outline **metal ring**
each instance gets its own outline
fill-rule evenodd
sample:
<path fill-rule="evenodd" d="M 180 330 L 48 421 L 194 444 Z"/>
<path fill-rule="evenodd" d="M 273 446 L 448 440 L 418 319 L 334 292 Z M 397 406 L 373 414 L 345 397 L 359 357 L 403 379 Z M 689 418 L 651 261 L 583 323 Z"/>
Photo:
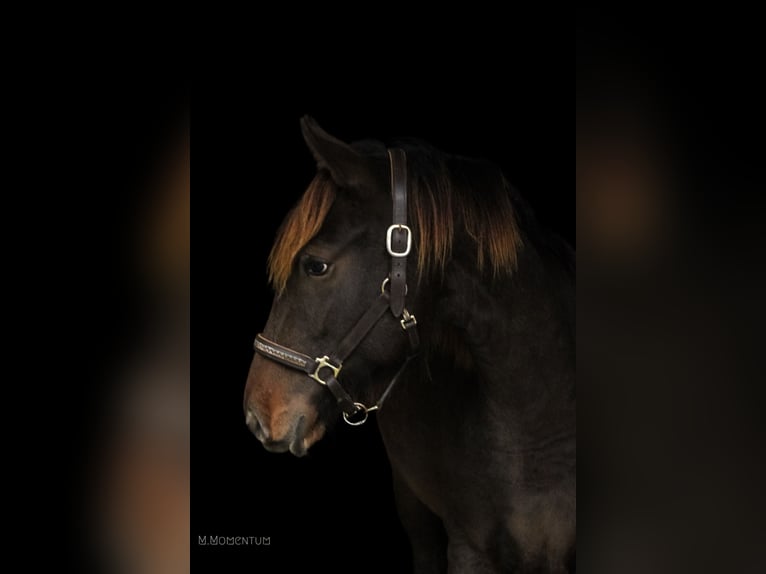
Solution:
<path fill-rule="evenodd" d="M 385 289 L 386 285 L 390 282 L 390 278 L 386 277 L 383 281 L 381 285 L 381 293 L 385 293 Z M 408 293 L 408 287 L 409 286 L 405 285 L 405 297 Z"/>
<path fill-rule="evenodd" d="M 359 426 L 363 424 L 367 421 L 369 409 L 362 404 L 357 402 L 353 403 L 357 409 L 352 415 L 356 415 L 359 411 L 363 411 L 363 417 L 360 421 L 354 422 L 349 419 L 349 415 L 344 412 L 343 414 L 343 418 L 345 422 L 352 426 Z"/>

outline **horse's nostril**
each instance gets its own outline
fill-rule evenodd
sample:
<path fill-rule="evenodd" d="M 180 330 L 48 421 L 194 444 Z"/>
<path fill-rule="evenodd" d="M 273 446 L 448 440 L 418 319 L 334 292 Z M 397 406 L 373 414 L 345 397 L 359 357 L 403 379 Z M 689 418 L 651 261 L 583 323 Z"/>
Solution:
<path fill-rule="evenodd" d="M 262 441 L 271 439 L 271 433 L 267 425 L 262 424 L 258 418 L 254 410 L 248 408 L 246 411 L 246 423 L 248 427 L 258 440 Z"/>

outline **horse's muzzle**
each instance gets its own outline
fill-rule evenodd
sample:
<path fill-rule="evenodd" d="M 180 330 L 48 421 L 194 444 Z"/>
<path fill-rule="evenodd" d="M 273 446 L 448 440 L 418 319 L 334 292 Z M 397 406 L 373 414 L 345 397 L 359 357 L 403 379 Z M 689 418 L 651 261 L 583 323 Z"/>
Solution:
<path fill-rule="evenodd" d="M 279 425 L 279 434 L 275 435 L 274 429 L 267 423 L 263 424 L 252 408 L 247 408 L 246 413 L 246 423 L 250 430 L 261 443 L 267 451 L 277 453 L 291 452 L 294 456 L 304 456 L 310 444 L 307 438 L 306 417 L 302 415 L 298 416 L 295 421 L 287 425 L 283 424 Z"/>

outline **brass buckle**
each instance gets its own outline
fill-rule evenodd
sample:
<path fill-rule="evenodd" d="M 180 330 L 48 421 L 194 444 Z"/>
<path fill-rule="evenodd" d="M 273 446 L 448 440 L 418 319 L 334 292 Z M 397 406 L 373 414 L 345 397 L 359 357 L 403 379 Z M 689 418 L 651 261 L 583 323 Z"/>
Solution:
<path fill-rule="evenodd" d="M 331 363 L 328 356 L 324 356 L 320 358 L 316 358 L 317 365 L 313 373 L 309 375 L 312 379 L 323 385 L 326 385 L 326 382 L 319 377 L 319 373 L 322 368 L 329 368 L 333 372 L 333 376 L 337 378 L 342 367 L 342 364 L 337 366 Z"/>

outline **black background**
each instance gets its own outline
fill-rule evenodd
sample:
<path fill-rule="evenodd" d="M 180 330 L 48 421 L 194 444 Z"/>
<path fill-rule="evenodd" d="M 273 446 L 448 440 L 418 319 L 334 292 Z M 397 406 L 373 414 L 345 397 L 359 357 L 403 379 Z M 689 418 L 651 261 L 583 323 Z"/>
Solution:
<path fill-rule="evenodd" d="M 461 12 L 415 24 L 410 13 L 387 11 L 395 20 L 381 34 L 369 32 L 384 10 L 333 30 L 317 21 L 300 31 L 297 20 L 313 17 L 296 9 L 290 22 L 276 23 L 266 14 L 241 22 L 245 30 L 206 26 L 193 53 L 185 39 L 138 58 L 146 38 L 136 34 L 122 40 L 108 24 L 95 39 L 55 20 L 56 34 L 20 45 L 7 64 L 4 109 L 4 170 L 10 181 L 3 197 L 4 288 L 7 373 L 4 397 L 9 486 L 16 544 L 31 543 L 24 564 L 53 559 L 60 571 L 70 548 L 46 552 L 64 530 L 50 524 L 65 512 L 76 515 L 75 538 L 81 535 L 83 494 L 92 478 L 82 456 L 100 436 L 104 396 L 113 379 L 115 360 L 136 346 L 135 309 L 142 307 L 129 240 L 142 219 L 145 182 L 151 179 L 163 146 L 172 144 L 188 102 L 191 61 L 195 63 L 194 328 L 192 355 L 192 553 L 196 572 L 287 571 L 301 559 L 338 571 L 406 571 L 407 547 L 392 507 L 385 459 L 372 425 L 355 431 L 342 427 L 302 460 L 266 454 L 245 428 L 240 406 L 254 336 L 264 324 L 271 298 L 265 279 L 265 259 L 278 223 L 312 177 L 313 165 L 299 137 L 298 118 L 308 112 L 339 138 L 419 136 L 446 150 L 496 160 L 545 222 L 571 240 L 574 235 L 574 191 L 571 178 L 571 93 L 575 50 L 570 23 L 551 11 L 538 19 Z M 723 534 L 740 540 L 761 564 L 763 499 L 762 436 L 762 362 L 763 144 L 762 34 L 744 19 L 715 13 L 681 21 L 632 11 L 619 27 L 578 11 L 578 36 L 590 39 L 599 57 L 620 59 L 626 51 L 657 74 L 658 98 L 669 107 L 683 144 L 684 175 L 692 180 L 683 215 L 704 219 L 703 233 L 689 242 L 724 288 L 718 293 L 722 309 L 738 302 L 747 330 L 720 330 L 731 339 L 723 349 L 745 352 L 748 362 L 722 355 L 733 372 L 705 387 L 691 379 L 691 391 L 673 381 L 657 395 L 653 385 L 637 387 L 604 394 L 590 384 L 579 406 L 581 461 L 592 463 L 581 480 L 596 494 L 615 477 L 594 484 L 594 464 L 619 469 L 616 500 L 633 501 L 642 521 L 624 533 L 627 566 L 645 565 L 657 538 L 678 551 L 678 535 L 687 533 L 689 553 L 701 564 L 722 571 L 708 556 L 718 551 L 727 569 L 741 552 L 731 551 Z M 705 401 L 701 427 L 715 433 L 731 427 L 715 453 L 703 439 L 703 462 L 732 478 L 701 491 L 689 488 L 703 472 L 694 467 L 676 488 L 649 489 L 642 484 L 647 470 L 664 482 L 669 470 L 681 470 L 688 444 L 640 455 L 644 427 L 626 424 L 623 405 L 650 407 L 637 414 L 662 442 L 677 435 L 675 425 L 660 426 L 652 404 L 690 410 L 689 395 Z M 271 536 L 269 548 L 197 547 L 197 535 Z M 620 552 L 611 524 L 596 513 L 588 537 L 594 550 Z M 728 508 L 735 493 L 755 520 L 711 514 L 710 505 Z M 605 437 L 619 445 L 619 459 L 600 455 Z M 580 491 L 580 530 L 594 510 Z M 683 492 L 697 492 L 692 515 L 676 499 Z M 354 514 L 339 511 L 339 498 L 356 504 Z M 621 423 L 612 427 L 599 426 L 605 411 Z M 717 284 L 693 278 L 691 292 Z M 625 505 L 605 505 L 622 521 Z M 578 294 L 587 293 L 588 281 L 579 273 Z M 656 554 L 656 564 L 672 568 L 666 554 Z M 595 317 L 578 309 L 578 326 Z M 577 82 L 591 71 L 577 63 Z M 611 315 L 602 323 L 610 328 L 621 320 Z M 74 484 L 74 500 L 60 491 Z M 90 542 L 75 539 L 75 551 Z"/>
<path fill-rule="evenodd" d="M 195 122 L 194 216 L 194 326 L 192 366 L 192 558 L 205 571 L 233 572 L 237 566 L 286 568 L 308 557 L 315 569 L 333 568 L 335 572 L 368 571 L 407 572 L 409 547 L 394 509 L 388 464 L 374 423 L 355 430 L 342 424 L 302 459 L 267 453 L 245 427 L 242 406 L 244 386 L 252 354 L 252 341 L 268 317 L 272 294 L 266 280 L 266 259 L 278 225 L 314 175 L 314 163 L 302 140 L 298 118 L 309 113 L 330 133 L 346 141 L 365 138 L 388 139 L 403 136 L 419 137 L 448 152 L 491 159 L 501 166 L 509 181 L 520 189 L 544 222 L 573 243 L 575 198 L 571 168 L 571 65 L 559 47 L 541 39 L 530 43 L 476 48 L 474 52 L 439 53 L 420 63 L 410 59 L 397 78 L 384 59 L 364 71 L 320 66 L 305 60 L 260 65 L 252 74 L 221 74 L 212 105 L 216 111 Z M 270 547 L 198 546 L 197 536 L 269 536 Z M 210 110 L 210 101 L 199 106 Z"/>

